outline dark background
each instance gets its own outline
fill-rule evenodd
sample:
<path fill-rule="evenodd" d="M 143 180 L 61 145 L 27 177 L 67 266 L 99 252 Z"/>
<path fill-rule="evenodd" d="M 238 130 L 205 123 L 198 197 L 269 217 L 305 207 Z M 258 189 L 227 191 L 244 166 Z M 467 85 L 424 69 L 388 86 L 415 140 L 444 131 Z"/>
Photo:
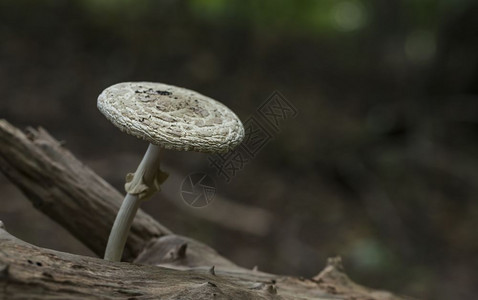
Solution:
<path fill-rule="evenodd" d="M 274 138 L 228 183 L 216 176 L 207 155 L 164 151 L 164 167 L 172 175 L 161 193 L 142 206 L 145 210 L 174 231 L 204 241 L 240 265 L 265 271 L 311 277 L 321 270 L 328 256 L 342 255 L 349 276 L 364 284 L 427 299 L 475 299 L 478 294 L 478 229 L 478 2 L 470 0 L 343 1 L 261 1 L 247 0 L 143 1 L 123 0 L 45 1 L 1 0 L 0 7 L 0 117 L 20 127 L 43 126 L 86 163 L 122 191 L 124 174 L 135 169 L 148 144 L 118 131 L 96 110 L 96 98 L 103 89 L 117 82 L 147 80 L 187 87 L 224 102 L 244 121 L 277 89 L 299 110 L 297 117 L 284 120 Z M 81 254 L 93 255 L 60 227 L 35 211 L 23 195 L 2 176 L 0 217 L 12 233 L 33 244 Z M 180 183 L 188 173 L 203 171 L 215 178 L 218 194 L 213 205 L 200 209 L 190 208 L 179 198 Z"/>

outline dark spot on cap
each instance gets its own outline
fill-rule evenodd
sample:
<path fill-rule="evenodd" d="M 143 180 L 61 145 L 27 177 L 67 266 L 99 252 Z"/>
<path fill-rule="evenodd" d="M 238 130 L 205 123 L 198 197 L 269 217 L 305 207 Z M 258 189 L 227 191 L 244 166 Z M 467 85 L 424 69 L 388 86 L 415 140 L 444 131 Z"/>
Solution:
<path fill-rule="evenodd" d="M 171 95 L 173 93 L 166 91 L 156 90 L 156 93 L 160 95 L 167 96 Z"/>

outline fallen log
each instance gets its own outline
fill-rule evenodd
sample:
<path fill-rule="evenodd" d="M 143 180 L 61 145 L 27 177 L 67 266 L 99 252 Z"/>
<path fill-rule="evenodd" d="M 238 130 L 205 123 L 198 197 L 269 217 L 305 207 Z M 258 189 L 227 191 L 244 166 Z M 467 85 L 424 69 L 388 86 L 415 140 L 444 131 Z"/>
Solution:
<path fill-rule="evenodd" d="M 100 257 L 103 255 L 107 239 L 117 212 L 123 199 L 123 195 L 114 188 L 76 158 L 45 130 L 41 128 L 36 129 L 28 128 L 26 134 L 13 126 L 5 120 L 0 120 L 0 170 L 23 192 L 36 208 L 64 227 L 73 235 Z M 138 254 L 151 239 L 172 233 L 171 231 L 140 210 L 132 224 L 131 233 L 125 248 L 123 259 L 128 260 L 135 258 Z"/>
<path fill-rule="evenodd" d="M 330 259 L 326 268 L 312 279 L 299 278 L 271 274 L 242 268 L 218 254 L 215 250 L 193 239 L 175 235 L 144 212 L 140 212 L 135 219 L 123 258 L 134 263 L 123 262 L 117 263 L 89 257 L 74 255 L 36 247 L 11 236 L 0 222 L 0 299 L 115 299 L 119 298 L 134 299 L 354 299 L 398 300 L 405 299 L 387 292 L 373 290 L 354 283 L 345 273 L 338 258 Z M 123 197 L 112 187 L 77 159 L 43 129 L 28 129 L 25 134 L 4 120 L 0 120 L 0 169 L 13 183 L 19 187 L 38 209 L 59 223 L 98 255 L 102 256 L 110 228 Z"/>
<path fill-rule="evenodd" d="M 386 292 L 374 291 L 355 284 L 339 269 L 331 263 L 315 280 L 275 275 L 238 268 L 231 268 L 171 267 L 162 267 L 122 262 L 112 262 L 101 259 L 70 254 L 36 247 L 11 236 L 4 228 L 0 228 L 0 295 L 5 299 L 208 299 L 315 299 L 319 300 L 332 299 L 383 299 L 398 300 L 403 299 Z"/>

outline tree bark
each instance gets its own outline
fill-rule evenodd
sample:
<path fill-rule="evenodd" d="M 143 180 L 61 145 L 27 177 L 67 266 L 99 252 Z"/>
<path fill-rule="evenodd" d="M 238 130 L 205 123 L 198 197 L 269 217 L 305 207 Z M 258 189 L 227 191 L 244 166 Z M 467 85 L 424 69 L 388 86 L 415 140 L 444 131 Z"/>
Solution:
<path fill-rule="evenodd" d="M 141 211 L 135 219 L 126 247 L 124 258 L 135 263 L 118 263 L 39 248 L 19 240 L 7 233 L 0 221 L 0 299 L 115 299 L 119 298 L 134 299 L 320 299 L 388 299 L 395 300 L 406 299 L 387 292 L 369 289 L 352 282 L 343 271 L 339 257 L 330 259 L 326 268 L 312 279 L 299 278 L 277 275 L 241 268 L 220 255 L 213 249 L 193 239 L 176 235 Z M 102 256 L 112 223 L 122 200 L 122 195 L 72 155 L 43 129 L 28 129 L 27 135 L 4 120 L 0 120 L 0 168 L 5 175 L 24 192 L 37 208 L 65 227 L 76 237 L 96 253 Z"/>

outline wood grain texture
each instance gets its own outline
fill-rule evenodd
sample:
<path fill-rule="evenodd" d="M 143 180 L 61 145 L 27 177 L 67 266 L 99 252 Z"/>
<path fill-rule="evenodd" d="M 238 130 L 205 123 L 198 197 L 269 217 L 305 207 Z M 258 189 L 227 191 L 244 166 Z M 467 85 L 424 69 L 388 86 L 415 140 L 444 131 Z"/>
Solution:
<path fill-rule="evenodd" d="M 11 236 L 4 230 L 0 229 L 0 242 L 1 246 L 0 259 L 0 293 L 1 299 L 271 299 L 266 291 L 251 289 L 240 285 L 222 276 L 216 276 L 200 270 L 190 271 L 181 271 L 151 266 L 126 263 L 115 263 L 95 258 L 85 257 L 39 248 L 21 241 Z"/>
<path fill-rule="evenodd" d="M 165 267 L 112 262 L 96 258 L 75 255 L 41 248 L 26 243 L 12 236 L 5 229 L 0 229 L 0 295 L 1 299 L 181 299 L 185 300 L 192 299 L 313 299 L 322 300 L 339 299 L 398 300 L 403 299 L 386 292 L 379 292 L 364 288 L 351 282 L 346 275 L 332 265 L 328 266 L 318 280 L 301 279 L 285 276 L 281 276 L 237 268 L 219 268 L 211 272 L 211 268 L 191 267 Z"/>
<path fill-rule="evenodd" d="M 120 263 L 44 249 L 26 243 L 10 235 L 0 221 L 0 299 L 252 299 L 314 299 L 395 300 L 406 299 L 387 292 L 373 290 L 354 283 L 344 272 L 339 259 L 331 259 L 325 269 L 312 279 L 299 278 L 265 273 L 240 267 L 220 255 L 211 247 L 187 237 L 176 235 L 141 211 L 135 219 L 127 244 L 124 258 L 135 263 L 124 262 Z M 29 129 L 25 134 L 4 120 L 0 120 L 0 170 L 27 195 L 37 208 L 65 227 L 76 237 L 97 254 L 102 256 L 113 220 L 123 198 L 121 194 L 73 156 L 43 129 Z"/>
<path fill-rule="evenodd" d="M 60 224 L 99 256 L 103 256 L 106 242 L 116 214 L 124 196 L 77 159 L 57 141 L 42 128 L 36 129 L 28 128 L 26 134 L 13 126 L 5 120 L 0 120 L 0 169 L 27 197 L 33 204 L 38 209 Z M 123 259 L 128 260 L 135 258 L 138 254 L 151 239 L 172 232 L 143 212 L 139 211 L 133 223 L 125 249 Z"/>

